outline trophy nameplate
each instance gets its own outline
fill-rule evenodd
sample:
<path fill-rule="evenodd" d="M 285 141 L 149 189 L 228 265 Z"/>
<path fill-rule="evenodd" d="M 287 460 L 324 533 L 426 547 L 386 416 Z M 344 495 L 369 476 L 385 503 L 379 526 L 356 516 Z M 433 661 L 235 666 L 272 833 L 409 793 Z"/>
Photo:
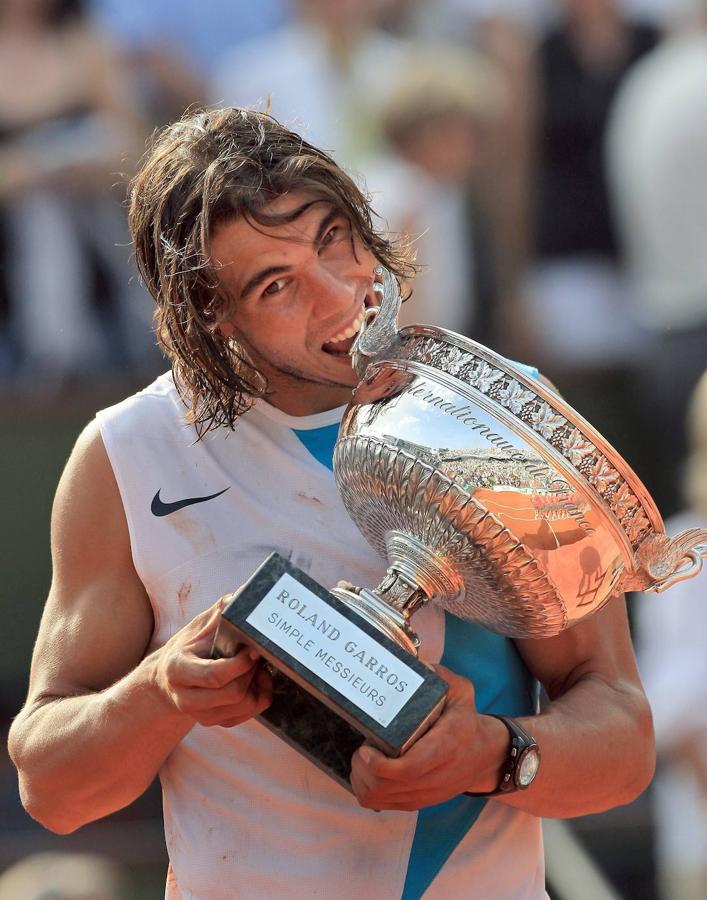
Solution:
<path fill-rule="evenodd" d="M 230 600 L 223 612 L 214 645 L 214 656 L 231 656 L 242 643 L 256 648 L 273 676 L 273 704 L 259 716 L 260 721 L 348 789 L 352 753 L 365 741 L 391 756 L 400 756 L 426 729 L 441 712 L 448 685 L 427 666 L 412 656 L 302 571 L 274 552 Z"/>

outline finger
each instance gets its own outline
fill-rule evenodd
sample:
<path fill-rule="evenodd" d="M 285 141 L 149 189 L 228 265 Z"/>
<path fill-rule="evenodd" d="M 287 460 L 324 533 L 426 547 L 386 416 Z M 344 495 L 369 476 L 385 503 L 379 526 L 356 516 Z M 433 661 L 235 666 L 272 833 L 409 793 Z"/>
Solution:
<path fill-rule="evenodd" d="M 240 705 L 236 707 L 230 706 L 225 706 L 214 709 L 201 712 L 196 718 L 198 723 L 207 727 L 219 726 L 228 727 L 233 727 L 242 724 L 258 715 L 261 709 L 255 704 L 244 706 Z"/>
<path fill-rule="evenodd" d="M 448 761 L 450 744 L 455 743 L 456 735 L 450 734 L 447 723 L 440 720 L 401 756 L 391 758 L 369 747 L 361 748 L 358 752 L 361 766 L 370 772 L 371 776 L 383 783 L 387 782 L 393 787 L 397 785 L 414 783 L 444 769 Z"/>
<path fill-rule="evenodd" d="M 438 730 L 433 732 L 431 728 L 410 748 L 401 757 L 383 762 L 376 761 L 379 772 L 389 780 L 397 782 L 408 782 L 423 778 L 446 764 L 448 743 L 445 724 L 437 722 Z M 455 736 L 451 736 L 452 742 Z"/>
<path fill-rule="evenodd" d="M 182 711 L 194 716 L 202 712 L 225 706 L 234 707 L 248 703 L 254 697 L 257 705 L 266 708 L 272 700 L 272 678 L 267 671 L 259 667 L 255 667 L 243 675 L 220 687 L 184 687 L 176 691 L 175 702 Z"/>
<path fill-rule="evenodd" d="M 269 691 L 261 691 L 253 689 L 237 704 L 226 704 L 200 711 L 196 717 L 200 723 L 208 726 L 219 725 L 225 727 L 233 727 L 261 714 L 271 705 L 272 697 Z"/>
<path fill-rule="evenodd" d="M 379 810 L 384 809 L 418 809 L 426 805 L 436 802 L 436 793 L 432 793 L 428 787 L 418 789 L 405 784 L 396 785 L 389 782 L 375 780 L 366 770 L 356 766 L 352 771 L 350 782 L 355 796 L 362 807 Z"/>
<path fill-rule="evenodd" d="M 250 648 L 244 647 L 233 657 L 217 659 L 202 658 L 189 653 L 180 654 L 170 668 L 170 682 L 187 687 L 197 687 L 213 689 L 217 689 L 253 670 L 256 665 L 256 661 Z"/>
<path fill-rule="evenodd" d="M 220 598 L 216 603 L 193 619 L 188 628 L 195 632 L 186 645 L 191 647 L 197 655 L 210 655 L 214 637 L 220 623 L 223 610 L 232 595 L 227 595 Z"/>
<path fill-rule="evenodd" d="M 265 711 L 271 705 L 272 699 L 271 694 L 267 694 L 254 695 L 250 706 L 245 716 L 242 708 L 236 711 L 236 717 L 232 719 L 227 718 L 220 718 L 219 724 L 224 724 L 228 727 L 233 727 L 233 725 L 240 724 L 248 719 L 256 717 Z M 231 725 L 225 724 L 230 721 Z"/>
<path fill-rule="evenodd" d="M 427 787 L 435 774 L 434 770 L 422 773 L 406 770 L 401 765 L 388 770 L 384 776 L 369 771 L 361 770 L 362 777 L 370 789 L 374 790 L 377 796 L 384 796 L 388 798 L 406 795 L 412 790 L 417 790 L 418 786 L 423 785 Z"/>
<path fill-rule="evenodd" d="M 352 766 L 356 766 L 364 774 L 367 781 L 376 780 L 388 780 L 391 776 L 391 768 L 390 764 L 397 761 L 390 758 L 379 750 L 367 744 L 363 744 L 354 754 L 352 760 Z M 395 777 L 393 768 L 393 778 Z"/>
<path fill-rule="evenodd" d="M 195 638 L 202 636 L 218 622 L 228 600 L 230 595 L 225 595 L 220 598 L 211 606 L 201 612 L 191 621 L 190 625 L 196 631 Z"/>
<path fill-rule="evenodd" d="M 405 782 L 397 784 L 393 782 L 369 780 L 364 769 L 352 769 L 351 784 L 360 805 L 365 808 L 413 810 L 443 802 L 456 794 L 448 787 L 445 778 L 445 770 L 439 771 L 436 777 L 428 777 L 423 783 Z"/>
<path fill-rule="evenodd" d="M 364 744 L 352 757 L 352 770 L 350 778 L 353 790 L 362 806 L 376 809 L 381 808 L 377 798 L 386 796 L 391 789 L 399 789 L 400 785 L 396 782 L 395 777 L 390 780 L 390 762 L 396 763 L 374 748 Z"/>
<path fill-rule="evenodd" d="M 215 687 L 192 686 L 180 688 L 177 692 L 177 701 L 183 711 L 190 709 L 210 709 L 225 705 L 236 705 L 244 701 L 251 689 L 255 690 L 252 684 L 256 670 L 252 670 L 239 677 L 231 680 L 223 686 Z"/>
<path fill-rule="evenodd" d="M 474 687 L 472 682 L 468 679 L 454 672 L 441 664 L 436 664 L 432 666 L 435 673 L 450 685 L 447 698 L 448 701 L 456 699 L 460 696 L 468 696 L 470 693 L 472 700 L 474 696 Z"/>
<path fill-rule="evenodd" d="M 361 806 L 368 808 L 376 808 L 374 800 L 379 784 L 369 767 L 363 764 L 358 750 L 352 757 L 352 766 L 350 778 L 351 787 Z"/>

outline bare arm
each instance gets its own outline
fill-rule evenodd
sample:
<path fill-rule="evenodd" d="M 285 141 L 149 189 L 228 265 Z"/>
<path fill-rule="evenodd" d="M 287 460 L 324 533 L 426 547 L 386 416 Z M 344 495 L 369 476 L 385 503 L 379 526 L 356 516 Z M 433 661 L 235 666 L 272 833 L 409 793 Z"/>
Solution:
<path fill-rule="evenodd" d="M 559 818 L 590 814 L 632 801 L 648 784 L 653 774 L 655 754 L 651 714 L 640 683 L 630 639 L 624 601 L 617 597 L 596 615 L 556 637 L 543 640 L 517 642 L 526 663 L 545 688 L 551 701 L 538 716 L 519 718 L 521 725 L 537 739 L 543 757 L 539 774 L 528 790 L 503 796 L 502 801 L 536 815 Z M 495 719 L 476 713 L 472 683 L 438 666 L 437 671 L 450 681 L 449 699 L 442 717 L 401 759 L 388 759 L 373 748 L 360 749 L 354 757 L 352 783 L 362 805 L 373 808 L 416 809 L 444 801 L 464 791 L 483 792 L 497 787 L 510 740 L 505 726 Z"/>
<path fill-rule="evenodd" d="M 199 615 L 160 649 L 145 657 L 153 626 L 150 603 L 133 566 L 127 526 L 116 482 L 96 424 L 82 434 L 64 472 L 57 492 L 52 519 L 53 580 L 34 652 L 27 703 L 11 727 L 9 750 L 19 772 L 23 804 L 32 815 L 53 831 L 67 832 L 129 804 L 144 791 L 169 753 L 198 720 L 203 724 L 236 725 L 263 710 L 269 703 L 269 683 L 246 650 L 228 660 L 207 659 L 218 618 L 219 604 Z"/>

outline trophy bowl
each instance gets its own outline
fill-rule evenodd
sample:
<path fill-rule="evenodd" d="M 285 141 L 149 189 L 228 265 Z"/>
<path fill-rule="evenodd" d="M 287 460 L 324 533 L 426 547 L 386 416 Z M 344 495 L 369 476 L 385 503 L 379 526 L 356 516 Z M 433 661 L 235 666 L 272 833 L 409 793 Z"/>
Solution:
<path fill-rule="evenodd" d="M 488 348 L 455 333 L 429 326 L 396 327 L 401 295 L 391 273 L 379 269 L 381 306 L 370 311 L 351 353 L 361 381 L 344 416 L 334 456 L 335 476 L 345 507 L 365 538 L 389 562 L 388 574 L 375 590 L 342 583 L 331 592 L 413 654 L 419 642 L 408 620 L 423 603 L 433 601 L 457 616 L 513 638 L 542 638 L 555 635 L 600 609 L 611 597 L 625 590 L 660 591 L 698 572 L 707 549 L 707 532 L 695 529 L 668 539 L 661 516 L 645 487 L 617 451 L 548 384 Z"/>

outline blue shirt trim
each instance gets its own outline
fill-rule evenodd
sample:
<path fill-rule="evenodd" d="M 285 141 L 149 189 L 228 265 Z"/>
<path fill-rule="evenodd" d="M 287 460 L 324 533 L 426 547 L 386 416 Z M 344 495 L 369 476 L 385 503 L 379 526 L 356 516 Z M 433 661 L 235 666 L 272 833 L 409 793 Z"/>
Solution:
<path fill-rule="evenodd" d="M 540 375 L 539 370 L 535 367 L 531 366 L 511 360 L 507 360 L 518 368 L 522 370 L 525 374 L 534 379 L 539 379 Z"/>
<path fill-rule="evenodd" d="M 339 433 L 339 424 L 335 423 L 328 426 L 305 430 L 293 429 L 293 432 L 316 460 L 329 469 L 333 471 L 333 457 L 335 444 Z"/>
<path fill-rule="evenodd" d="M 478 625 L 464 621 L 445 611 L 445 642 L 441 663 L 453 671 L 470 679 L 474 685 L 477 709 L 482 713 L 497 713 L 515 716 L 530 714 L 535 711 L 537 686 L 528 672 L 513 642 Z M 475 823 L 488 801 L 484 799 L 462 795 L 441 804 L 420 810 L 411 850 L 402 900 L 419 900 L 459 843 Z"/>

